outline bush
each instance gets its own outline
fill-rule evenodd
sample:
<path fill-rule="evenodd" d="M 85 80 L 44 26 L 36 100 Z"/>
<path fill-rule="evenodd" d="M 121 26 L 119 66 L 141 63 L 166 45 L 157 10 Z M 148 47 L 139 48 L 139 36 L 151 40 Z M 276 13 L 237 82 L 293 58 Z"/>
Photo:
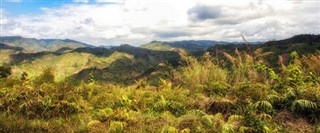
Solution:
<path fill-rule="evenodd" d="M 11 75 L 11 67 L 7 66 L 0 66 L 0 78 L 6 78 Z"/>
<path fill-rule="evenodd" d="M 40 76 L 35 78 L 34 80 L 34 84 L 36 85 L 40 85 L 46 83 L 54 83 L 54 79 L 55 77 L 53 72 L 51 68 L 48 68 L 44 70 Z"/>
<path fill-rule="evenodd" d="M 178 133 L 178 130 L 175 128 L 170 126 L 166 126 L 162 128 L 161 133 Z"/>
<path fill-rule="evenodd" d="M 106 108 L 102 109 L 99 109 L 94 112 L 94 114 L 95 118 L 99 120 L 100 121 L 104 122 L 104 121 L 108 120 L 108 118 L 114 114 L 113 110 L 110 108 Z"/>
<path fill-rule="evenodd" d="M 111 121 L 108 132 L 111 133 L 124 133 L 124 129 L 125 125 L 123 122 L 115 121 Z"/>

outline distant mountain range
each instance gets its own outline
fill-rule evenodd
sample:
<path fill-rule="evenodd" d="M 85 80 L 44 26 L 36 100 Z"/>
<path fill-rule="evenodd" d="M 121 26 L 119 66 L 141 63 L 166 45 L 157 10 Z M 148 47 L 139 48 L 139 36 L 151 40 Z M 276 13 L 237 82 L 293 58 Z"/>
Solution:
<path fill-rule="evenodd" d="M 157 41 L 153 41 L 149 43 L 141 45 L 140 47 L 149 49 L 153 50 L 170 51 L 175 51 L 179 49 L 185 49 L 185 50 L 190 52 L 197 51 L 205 50 L 208 48 L 213 46 L 217 44 L 230 44 L 230 42 L 219 41 L 205 40 L 186 40 L 184 41 L 179 41 L 167 42 Z"/>
<path fill-rule="evenodd" d="M 55 51 L 61 48 L 66 47 L 72 48 L 87 47 L 93 47 L 93 46 L 80 42 L 68 39 L 40 39 L 30 38 L 26 38 L 19 36 L 9 36 L 7 37 L 0 37 L 0 43 L 5 44 L 9 46 L 18 47 L 22 48 L 25 52 L 32 52 L 51 51 Z"/>
<path fill-rule="evenodd" d="M 173 41 L 169 42 L 157 41 L 153 41 L 149 43 L 141 45 L 140 46 L 140 47 L 153 50 L 168 51 L 176 51 L 179 49 L 183 49 L 190 53 L 195 54 L 203 53 L 200 51 L 204 51 L 216 45 L 236 45 L 244 43 L 242 42 L 231 42 L 223 41 L 205 40 L 185 40 L 183 41 Z M 263 42 L 248 42 L 251 44 L 257 45 L 265 43 Z"/>
<path fill-rule="evenodd" d="M 68 39 L 44 39 L 26 38 L 19 36 L 7 36 L 5 37 L 0 37 L 0 43 L 5 45 L 10 46 L 21 49 L 20 51 L 31 53 L 46 51 L 57 51 L 57 53 L 66 52 L 64 51 L 82 47 L 99 48 L 107 48 L 109 49 L 118 46 L 108 45 L 102 46 L 98 46 L 98 47 L 77 41 Z M 183 49 L 189 52 L 202 51 L 207 49 L 217 44 L 238 44 L 241 42 L 228 42 L 224 41 L 204 40 L 184 40 L 182 41 L 172 41 L 168 42 L 162 41 L 153 41 L 149 43 L 141 45 L 139 47 L 148 49 L 152 50 L 169 51 L 175 51 L 179 49 Z M 257 44 L 260 42 L 255 42 L 253 43 Z"/>

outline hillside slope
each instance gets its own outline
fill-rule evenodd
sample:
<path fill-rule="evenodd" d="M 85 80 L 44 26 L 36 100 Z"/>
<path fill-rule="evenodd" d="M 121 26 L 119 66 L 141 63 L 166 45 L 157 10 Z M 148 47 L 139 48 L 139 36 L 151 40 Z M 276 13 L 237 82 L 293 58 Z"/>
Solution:
<path fill-rule="evenodd" d="M 170 51 L 159 51 L 130 46 L 131 45 L 121 45 L 121 46 L 110 48 L 112 49 L 98 48 L 84 48 L 73 50 L 75 51 L 89 53 L 97 56 L 101 56 L 109 54 L 113 52 L 118 52 L 125 53 L 133 57 L 131 58 L 122 58 L 115 61 L 111 63 L 108 67 L 102 68 L 97 68 L 93 67 L 91 68 L 85 69 L 72 76 L 78 79 L 87 80 L 88 75 L 93 74 L 96 80 L 101 81 L 115 83 L 127 84 L 131 84 L 140 79 L 146 78 L 151 79 L 164 74 L 159 72 L 164 68 L 157 66 L 161 63 L 167 64 L 171 66 L 177 66 L 180 59 L 180 55 L 176 52 Z"/>
<path fill-rule="evenodd" d="M 52 68 L 56 77 L 56 80 L 63 80 L 63 79 L 79 72 L 84 69 L 92 68 L 96 68 L 100 69 L 104 68 L 108 66 L 113 62 L 119 59 L 124 58 L 130 58 L 130 56 L 126 54 L 118 52 L 115 52 L 111 55 L 107 57 L 98 57 L 94 55 L 86 53 L 85 53 L 69 52 L 71 53 L 66 53 L 61 55 L 57 55 L 50 53 L 43 55 L 28 61 L 24 61 L 17 65 L 13 67 L 13 69 L 18 75 L 22 73 L 22 72 L 26 72 L 30 77 L 36 77 L 40 75 L 42 71 L 48 68 Z"/>

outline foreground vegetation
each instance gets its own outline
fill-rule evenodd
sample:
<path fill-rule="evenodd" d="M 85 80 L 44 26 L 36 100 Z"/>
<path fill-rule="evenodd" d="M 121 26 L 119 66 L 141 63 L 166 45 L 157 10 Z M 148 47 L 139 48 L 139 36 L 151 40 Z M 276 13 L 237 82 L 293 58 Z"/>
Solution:
<path fill-rule="evenodd" d="M 6 70 L 2 73 L 0 85 L 0 132 L 108 132 L 112 133 L 127 132 L 164 132 L 175 133 L 180 132 L 184 133 L 193 132 L 221 132 L 225 133 L 238 132 L 320 132 L 320 54 L 300 55 L 293 51 L 288 58 L 280 56 L 278 63 L 267 62 L 265 58 L 272 53 L 258 49 L 251 53 L 235 50 L 233 54 L 223 53 L 224 57 L 220 59 L 207 53 L 202 57 L 198 58 L 190 57 L 185 52 L 180 51 L 181 60 L 179 68 L 168 71 L 165 79 L 159 79 L 157 86 L 151 86 L 146 80 L 141 80 L 130 86 L 114 85 L 98 82 L 92 74 L 87 83 L 70 79 L 56 82 L 54 73 L 51 69 L 47 69 L 39 76 L 35 78 L 24 75 L 20 78 L 8 77 L 8 68 L 1 67 Z M 270 67 L 276 63 L 278 67 Z M 161 67 L 170 67 L 162 64 Z"/>

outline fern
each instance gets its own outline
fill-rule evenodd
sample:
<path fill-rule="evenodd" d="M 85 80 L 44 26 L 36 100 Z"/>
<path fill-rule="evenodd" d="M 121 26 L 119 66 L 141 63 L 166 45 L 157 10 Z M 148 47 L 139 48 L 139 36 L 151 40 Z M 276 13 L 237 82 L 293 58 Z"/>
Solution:
<path fill-rule="evenodd" d="M 270 94 L 269 96 L 268 94 L 266 100 L 273 104 L 279 101 L 280 101 L 280 97 L 279 96 L 274 94 Z"/>
<path fill-rule="evenodd" d="M 263 129 L 263 133 L 270 133 L 270 129 L 266 126 L 262 126 L 264 127 L 261 129 Z"/>
<path fill-rule="evenodd" d="M 178 130 L 174 127 L 168 126 L 166 126 L 162 128 L 161 133 L 178 133 Z"/>
<path fill-rule="evenodd" d="M 231 123 L 235 121 L 240 121 L 244 118 L 242 116 L 238 115 L 231 115 L 228 119 L 227 123 L 228 122 L 229 124 L 233 124 Z"/>
<path fill-rule="evenodd" d="M 161 96 L 161 100 L 157 102 L 153 105 L 153 109 L 158 112 L 162 112 L 162 111 L 166 110 L 167 106 L 167 101 L 163 98 L 165 97 Z"/>
<path fill-rule="evenodd" d="M 110 108 L 107 108 L 103 109 L 99 109 L 95 111 L 94 116 L 100 121 L 106 121 L 110 116 L 114 114 L 113 110 Z"/>
<path fill-rule="evenodd" d="M 271 120 L 272 118 L 272 116 L 268 114 L 264 113 L 261 113 L 261 115 L 260 113 L 258 117 L 262 120 Z"/>
<path fill-rule="evenodd" d="M 201 122 L 203 126 L 204 124 L 204 127 L 209 128 L 213 126 L 213 122 L 212 121 L 209 117 L 209 116 L 206 115 L 201 117 Z"/>
<path fill-rule="evenodd" d="M 101 123 L 101 122 L 97 120 L 93 120 L 87 123 L 87 127 L 93 127 L 93 126 Z"/>
<path fill-rule="evenodd" d="M 264 101 L 259 101 L 254 104 L 255 108 L 258 110 L 266 112 L 271 112 L 273 108 L 272 104 L 268 101 L 262 100 Z"/>
<path fill-rule="evenodd" d="M 208 115 L 206 113 L 200 110 L 190 110 L 192 111 L 188 111 L 187 114 L 195 116 L 203 116 Z"/>
<path fill-rule="evenodd" d="M 300 99 L 299 100 L 295 100 L 292 104 L 291 106 L 291 110 L 295 112 L 304 111 L 315 109 L 317 109 L 318 108 L 316 103 L 308 100 Z"/>
<path fill-rule="evenodd" d="M 221 131 L 221 133 L 234 133 L 235 131 L 235 129 L 234 125 L 226 123 L 227 124 L 223 124 Z"/>
<path fill-rule="evenodd" d="M 234 105 L 234 102 L 226 98 L 221 98 L 223 99 L 210 99 L 210 105 L 208 109 L 206 109 L 214 112 L 220 112 L 225 113 L 230 111 L 231 107 L 235 106 Z"/>
<path fill-rule="evenodd" d="M 182 130 L 181 129 L 180 133 L 190 133 L 192 131 L 188 128 L 186 128 Z"/>
<path fill-rule="evenodd" d="M 110 124 L 108 132 L 111 133 L 124 133 L 124 129 L 125 125 L 123 122 L 116 121 L 112 121 Z"/>

